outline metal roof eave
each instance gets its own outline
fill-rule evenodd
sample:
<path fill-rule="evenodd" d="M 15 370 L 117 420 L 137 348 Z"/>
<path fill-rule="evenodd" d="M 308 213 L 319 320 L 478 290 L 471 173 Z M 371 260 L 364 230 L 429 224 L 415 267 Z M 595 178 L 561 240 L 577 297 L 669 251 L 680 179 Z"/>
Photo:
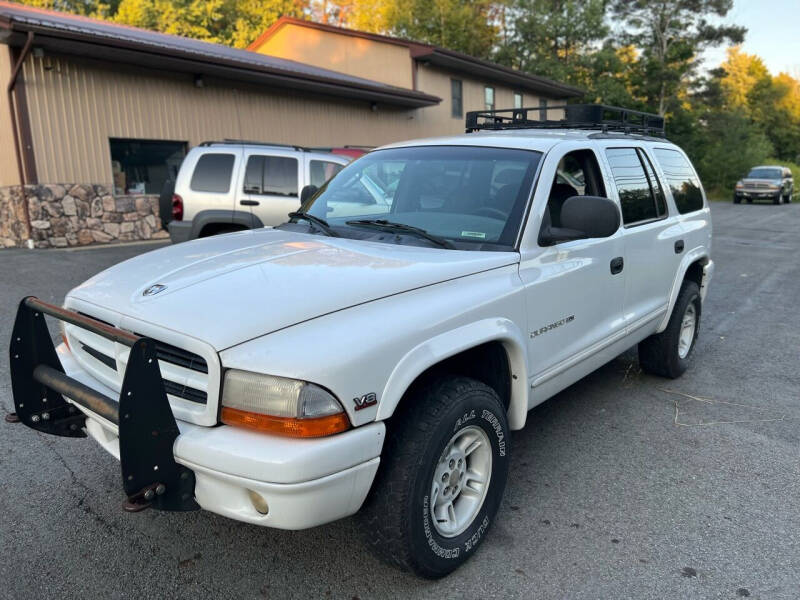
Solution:
<path fill-rule="evenodd" d="M 532 90 L 545 93 L 556 99 L 563 99 L 580 97 L 585 93 L 583 89 L 551 80 L 546 78 L 520 72 L 491 63 L 467 56 L 457 52 L 434 47 L 420 47 L 412 48 L 412 57 L 419 61 L 426 61 L 434 65 L 469 74 L 481 76 L 488 80 L 503 82 L 522 89 Z"/>
<path fill-rule="evenodd" d="M 0 19 L 0 29 L 6 29 L 6 35 L 0 34 L 0 42 L 13 46 L 21 45 L 24 41 L 24 34 L 31 30 L 36 36 L 36 45 L 50 51 L 105 62 L 116 62 L 157 69 L 207 75 L 254 84 L 267 84 L 279 87 L 410 108 L 416 108 L 434 105 L 441 102 L 441 98 L 421 92 L 377 84 L 373 85 L 302 73 L 292 73 L 287 70 L 217 57 L 202 57 L 194 52 L 186 52 L 172 48 L 154 47 L 148 44 L 128 40 L 94 36 L 83 32 L 72 30 L 66 31 L 41 24 L 19 22 L 4 15 Z"/>

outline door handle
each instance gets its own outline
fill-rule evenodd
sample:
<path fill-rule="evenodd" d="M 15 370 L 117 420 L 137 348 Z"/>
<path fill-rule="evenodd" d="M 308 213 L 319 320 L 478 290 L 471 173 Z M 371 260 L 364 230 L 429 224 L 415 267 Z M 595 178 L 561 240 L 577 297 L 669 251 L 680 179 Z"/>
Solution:
<path fill-rule="evenodd" d="M 611 274 L 617 274 L 623 271 L 624 266 L 624 262 L 623 257 L 616 257 L 610 261 L 610 268 Z"/>
<path fill-rule="evenodd" d="M 674 249 L 676 254 L 679 254 L 683 252 L 684 248 L 684 240 L 677 240 L 674 245 Z"/>
<path fill-rule="evenodd" d="M 260 205 L 260 202 L 255 200 L 240 200 L 240 205 L 247 206 L 256 206 Z"/>

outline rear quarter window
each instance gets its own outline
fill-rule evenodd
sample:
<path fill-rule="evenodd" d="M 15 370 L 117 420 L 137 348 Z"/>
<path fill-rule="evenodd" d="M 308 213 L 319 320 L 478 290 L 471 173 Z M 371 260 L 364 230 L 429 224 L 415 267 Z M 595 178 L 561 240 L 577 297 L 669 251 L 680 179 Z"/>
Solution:
<path fill-rule="evenodd" d="M 670 189 L 679 213 L 683 214 L 703 209 L 703 196 L 700 182 L 688 160 L 679 152 L 675 150 L 660 148 L 655 148 L 653 153 L 665 176 L 666 182 Z"/>
<path fill-rule="evenodd" d="M 194 170 L 190 184 L 190 189 L 199 192 L 226 193 L 230 190 L 231 179 L 235 158 L 234 154 L 220 153 L 208 153 L 201 156 L 197 162 Z"/>

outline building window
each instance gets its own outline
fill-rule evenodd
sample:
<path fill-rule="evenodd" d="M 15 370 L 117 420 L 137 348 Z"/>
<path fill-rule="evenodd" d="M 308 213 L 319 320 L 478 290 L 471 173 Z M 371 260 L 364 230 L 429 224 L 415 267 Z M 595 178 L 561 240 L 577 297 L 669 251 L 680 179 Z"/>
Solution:
<path fill-rule="evenodd" d="M 186 153 L 187 143 L 180 141 L 166 141 L 110 138 L 110 146 L 114 191 L 115 195 L 134 194 L 159 194 L 167 180 L 175 180 L 180 165 Z"/>
<path fill-rule="evenodd" d="M 539 103 L 540 120 L 547 120 L 547 99 L 540 98 Z"/>
<path fill-rule="evenodd" d="M 485 110 L 495 110 L 495 89 L 490 86 L 485 86 Z"/>
<path fill-rule="evenodd" d="M 520 92 L 514 92 L 513 96 L 514 98 L 514 109 L 518 109 L 523 107 L 523 94 Z"/>
<path fill-rule="evenodd" d="M 462 80 L 451 79 L 451 99 L 452 103 L 451 110 L 451 117 L 460 118 L 463 116 L 463 97 Z"/>

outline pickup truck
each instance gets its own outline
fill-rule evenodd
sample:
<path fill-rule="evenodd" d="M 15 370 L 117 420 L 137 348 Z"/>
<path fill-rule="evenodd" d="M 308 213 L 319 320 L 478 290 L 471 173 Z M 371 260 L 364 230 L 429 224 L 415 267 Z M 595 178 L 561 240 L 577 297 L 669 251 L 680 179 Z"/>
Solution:
<path fill-rule="evenodd" d="M 703 188 L 686 154 L 653 129 L 651 115 L 639 129 L 631 126 L 627 110 L 614 122 L 603 116 L 586 124 L 596 107 L 570 105 L 560 124 L 527 119 L 527 109 L 470 113 L 468 134 L 392 144 L 351 163 L 313 194 L 285 224 L 200 239 L 146 253 L 105 270 L 68 293 L 63 308 L 27 296 L 20 304 L 9 350 L 16 418 L 33 429 L 61 436 L 90 436 L 120 460 L 126 509 L 205 510 L 256 525 L 287 529 L 311 528 L 359 512 L 368 544 L 391 563 L 425 577 L 444 577 L 473 555 L 498 517 L 512 450 L 510 432 L 524 428 L 528 411 L 636 344 L 644 372 L 677 378 L 690 366 L 714 264 L 711 258 L 711 215 Z M 49 315 L 63 322 L 63 342 L 54 348 L 43 316 Z M 328 209 L 349 199 L 361 208 L 338 215 Z"/>

